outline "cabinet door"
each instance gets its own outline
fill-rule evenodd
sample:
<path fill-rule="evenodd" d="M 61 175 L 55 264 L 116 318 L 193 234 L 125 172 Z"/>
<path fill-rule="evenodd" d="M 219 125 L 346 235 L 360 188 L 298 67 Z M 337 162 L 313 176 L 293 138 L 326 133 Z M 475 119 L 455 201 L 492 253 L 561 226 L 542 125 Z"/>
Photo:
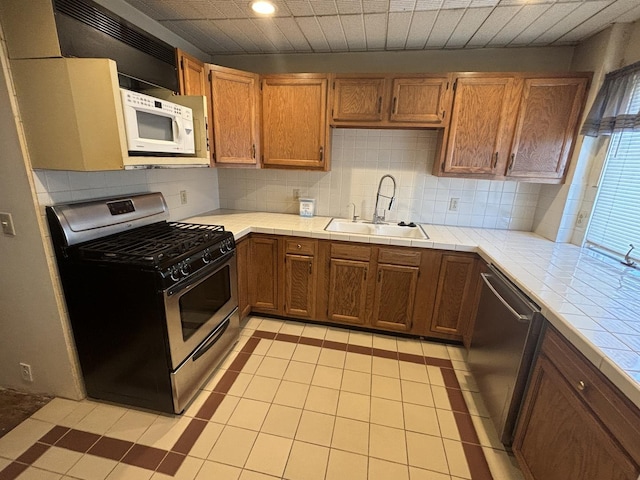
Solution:
<path fill-rule="evenodd" d="M 212 67 L 210 71 L 211 85 L 211 94 L 213 109 L 213 124 L 215 151 L 215 163 L 222 165 L 228 164 L 253 165 L 257 164 L 257 99 L 258 75 L 247 72 L 236 71 L 219 67 Z"/>
<path fill-rule="evenodd" d="M 301 76 L 265 77 L 262 82 L 263 132 L 263 166 L 268 167 L 299 168 L 321 170 L 327 169 L 329 153 L 327 131 L 327 92 L 328 80 L 326 76 L 315 75 Z"/>
<path fill-rule="evenodd" d="M 510 77 L 457 77 L 454 86 L 454 96 L 451 122 L 446 147 L 446 153 L 442 169 L 443 173 L 482 174 L 490 176 L 503 171 L 508 153 L 510 134 L 509 112 L 514 78 Z"/>
<path fill-rule="evenodd" d="M 314 257 L 305 255 L 285 254 L 285 304 L 284 308 L 285 314 L 298 317 L 314 318 L 315 312 L 315 302 L 316 286 L 315 277 L 316 269 Z"/>
<path fill-rule="evenodd" d="M 334 95 L 332 114 L 333 121 L 381 121 L 383 117 L 383 98 L 385 94 L 385 77 L 379 78 L 335 78 L 333 83 Z"/>
<path fill-rule="evenodd" d="M 250 239 L 243 239 L 236 244 L 237 271 L 238 289 L 238 307 L 241 320 L 250 313 L 251 307 L 249 300 L 249 276 L 248 272 L 249 262 L 249 251 Z"/>
<path fill-rule="evenodd" d="M 474 255 L 444 254 L 441 261 L 434 311 L 431 322 L 430 330 L 435 333 L 449 335 L 453 340 L 462 336 L 473 311 L 473 301 L 476 295 L 476 260 Z"/>
<path fill-rule="evenodd" d="M 410 122 L 438 126 L 443 123 L 445 112 L 445 103 L 447 80 L 446 76 L 439 78 L 394 78 L 392 88 L 393 94 L 390 121 L 395 122 Z"/>
<path fill-rule="evenodd" d="M 278 283 L 279 285 L 279 271 L 278 267 L 279 259 L 279 244 L 277 238 L 265 237 L 255 237 L 251 239 L 250 251 L 249 274 L 249 281 L 250 291 L 249 300 L 253 309 L 271 313 L 277 313 L 280 308 Z"/>
<path fill-rule="evenodd" d="M 566 167 L 577 131 L 579 116 L 583 106 L 588 78 L 530 78 L 524 80 L 523 90 L 510 157 L 506 173 L 508 177 L 523 178 L 563 179 Z"/>
<path fill-rule="evenodd" d="M 179 49 L 176 49 L 177 62 L 179 67 L 179 82 L 180 94 L 185 95 L 199 95 L 203 96 L 207 95 L 206 78 L 206 69 L 204 63 L 194 57 Z"/>
<path fill-rule="evenodd" d="M 526 479 L 533 480 L 599 479 L 616 480 L 633 480 L 637 478 L 639 471 L 618 444 L 602 426 L 600 422 L 587 407 L 546 357 L 541 355 L 537 361 L 532 376 L 527 398 L 517 430 L 513 448 Z"/>
<path fill-rule="evenodd" d="M 328 304 L 328 319 L 363 325 L 366 321 L 366 307 L 367 285 L 368 262 L 338 259 L 331 258 L 330 263 L 329 297 Z"/>
<path fill-rule="evenodd" d="M 412 317 L 419 270 L 417 267 L 382 264 L 378 264 L 372 326 L 403 331 L 409 331 L 412 326 Z"/>

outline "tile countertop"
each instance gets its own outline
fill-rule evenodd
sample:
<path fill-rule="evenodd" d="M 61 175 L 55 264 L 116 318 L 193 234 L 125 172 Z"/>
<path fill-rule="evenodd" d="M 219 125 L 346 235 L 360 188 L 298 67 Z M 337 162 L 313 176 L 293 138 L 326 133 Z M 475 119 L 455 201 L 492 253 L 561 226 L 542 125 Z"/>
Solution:
<path fill-rule="evenodd" d="M 296 215 L 259 212 L 244 212 L 225 210 L 217 210 L 184 220 L 188 222 L 223 225 L 239 239 L 251 232 L 369 243 L 476 252 L 485 260 L 495 265 L 541 306 L 543 315 L 640 409 L 640 271 L 629 268 L 589 250 L 569 244 L 555 243 L 529 232 L 429 225 L 422 225 L 430 239 L 425 240 L 345 234 L 325 231 L 325 227 L 332 218 L 326 217 L 303 218 Z"/>

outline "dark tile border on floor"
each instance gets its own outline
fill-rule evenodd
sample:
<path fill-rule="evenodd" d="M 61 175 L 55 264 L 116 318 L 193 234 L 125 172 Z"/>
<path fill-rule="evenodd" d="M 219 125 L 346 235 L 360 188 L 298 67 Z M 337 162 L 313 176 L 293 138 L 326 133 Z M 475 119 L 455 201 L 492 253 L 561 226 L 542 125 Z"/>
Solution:
<path fill-rule="evenodd" d="M 169 451 L 56 425 L 14 461 L 0 471 L 0 480 L 14 480 L 47 451 L 50 447 L 54 446 L 113 460 L 171 476 L 175 475 L 247 362 L 262 339 L 276 340 L 391 359 L 438 367 L 441 371 L 471 475 L 472 480 L 493 480 L 485 455 L 479 440 L 452 364 L 450 360 L 392 351 L 314 338 L 256 330 L 236 356 L 187 427 Z"/>

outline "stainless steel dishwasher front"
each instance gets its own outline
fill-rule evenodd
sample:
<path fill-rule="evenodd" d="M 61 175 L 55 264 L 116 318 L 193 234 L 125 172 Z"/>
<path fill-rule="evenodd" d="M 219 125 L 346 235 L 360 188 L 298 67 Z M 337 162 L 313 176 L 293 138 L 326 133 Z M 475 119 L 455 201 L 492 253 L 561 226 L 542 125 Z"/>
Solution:
<path fill-rule="evenodd" d="M 539 339 L 542 320 L 539 307 L 524 294 L 499 271 L 492 265 L 488 265 L 488 272 L 482 274 L 483 284 L 468 359 L 470 369 L 478 385 L 480 393 L 498 433 L 499 440 L 507 447 L 511 446 L 517 418 L 522 402 L 534 355 Z"/>

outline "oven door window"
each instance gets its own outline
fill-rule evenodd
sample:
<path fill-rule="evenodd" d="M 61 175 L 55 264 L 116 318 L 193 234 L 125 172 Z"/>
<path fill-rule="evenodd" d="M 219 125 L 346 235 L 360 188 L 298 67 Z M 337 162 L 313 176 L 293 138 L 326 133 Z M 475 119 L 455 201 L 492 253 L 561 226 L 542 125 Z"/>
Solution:
<path fill-rule="evenodd" d="M 183 340 L 186 341 L 195 333 L 231 299 L 231 288 L 230 269 L 228 265 L 221 269 L 199 284 L 190 291 L 181 296 L 179 302 L 180 317 L 181 321 Z"/>

